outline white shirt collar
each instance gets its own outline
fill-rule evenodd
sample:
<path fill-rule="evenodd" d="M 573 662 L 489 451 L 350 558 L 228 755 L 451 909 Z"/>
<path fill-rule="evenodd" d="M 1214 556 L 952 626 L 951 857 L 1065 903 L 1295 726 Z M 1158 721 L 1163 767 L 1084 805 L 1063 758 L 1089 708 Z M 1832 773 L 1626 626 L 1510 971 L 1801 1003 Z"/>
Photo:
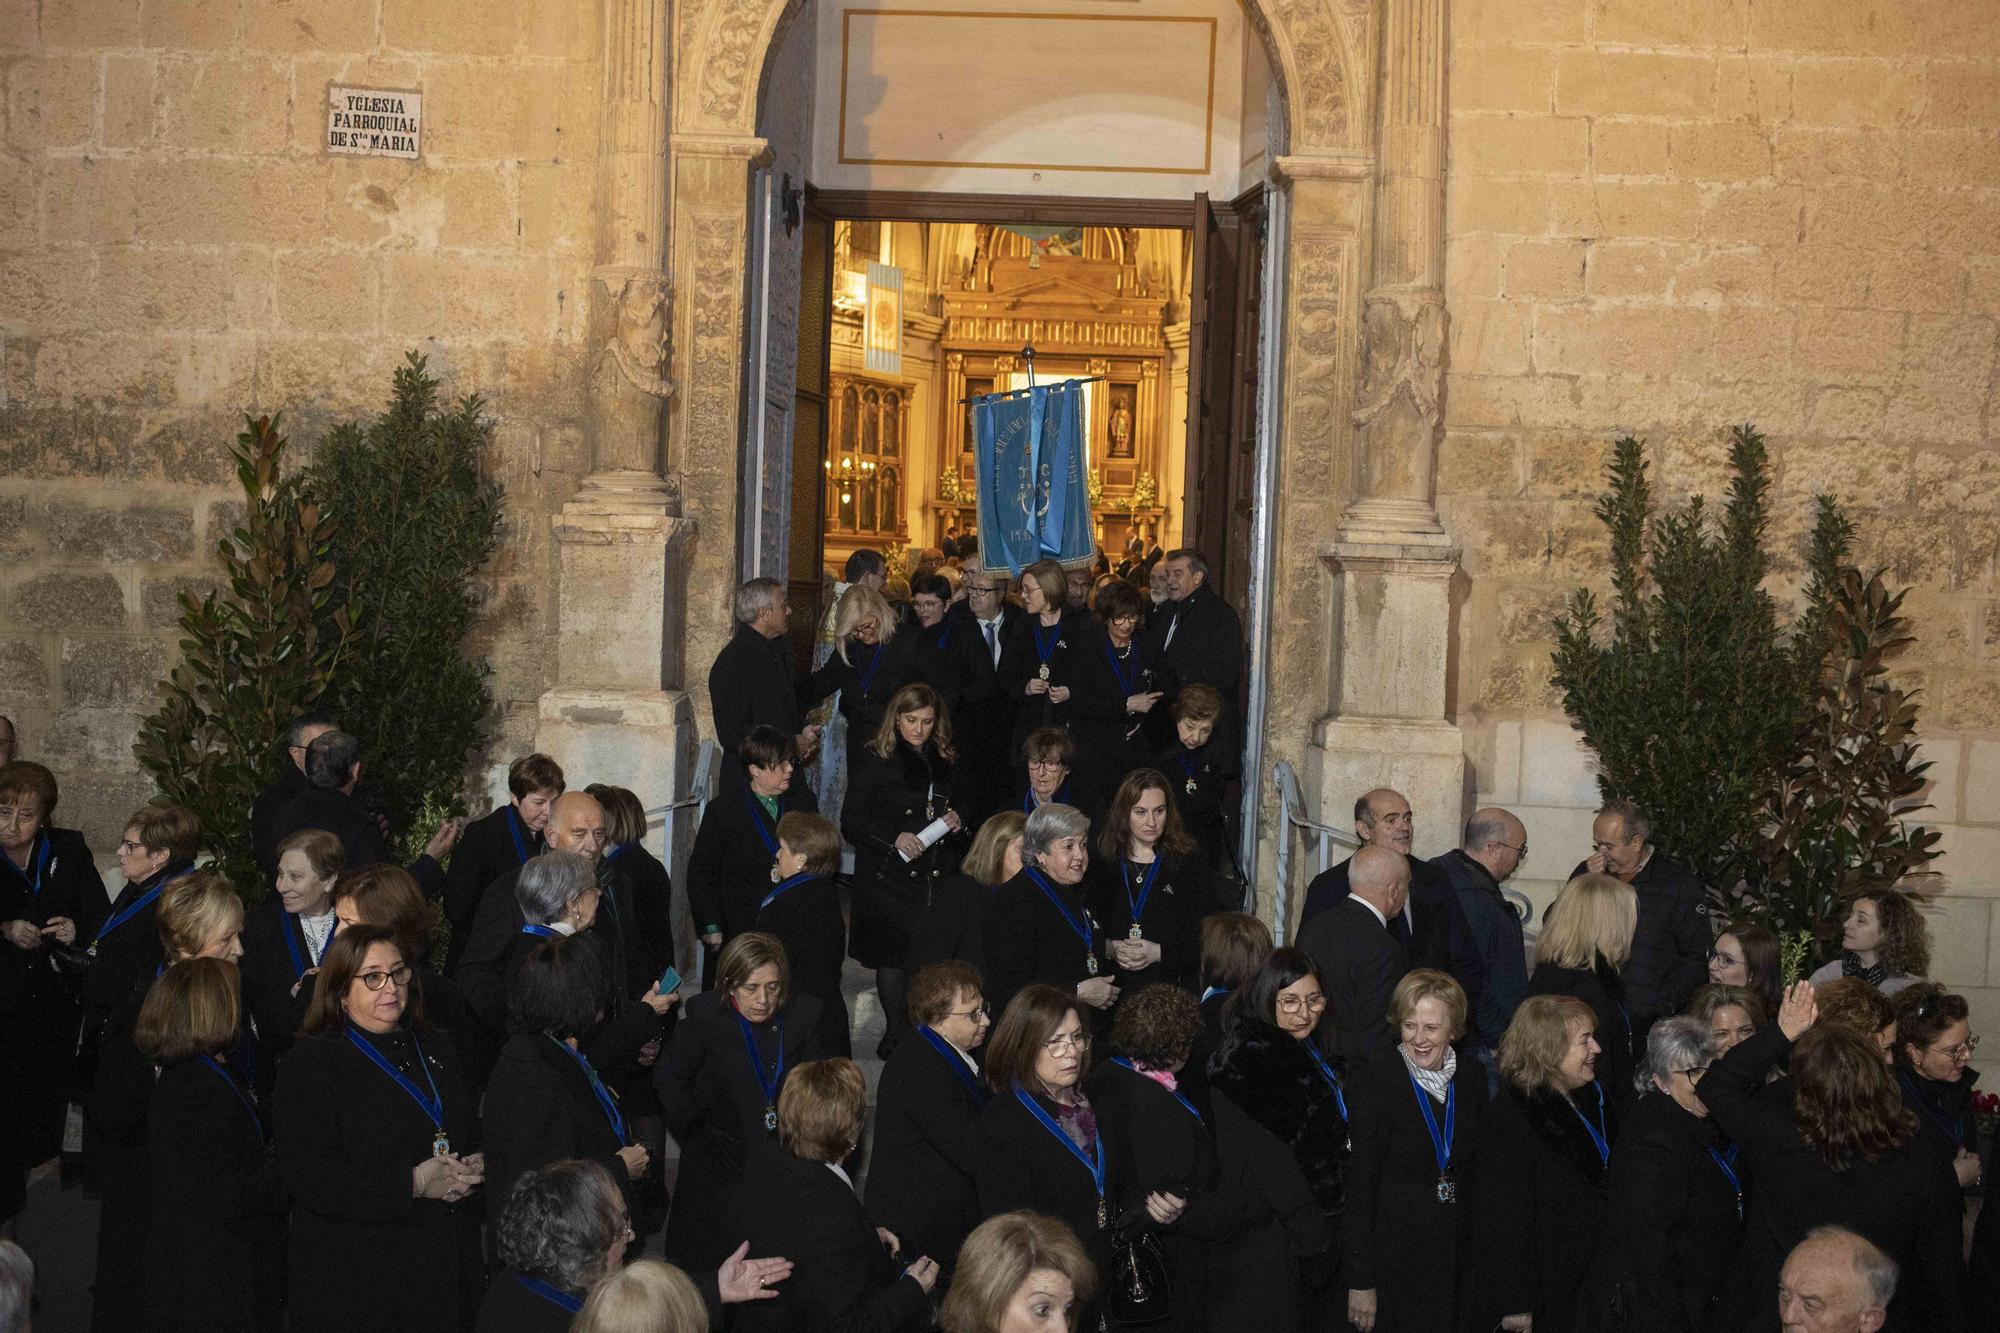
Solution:
<path fill-rule="evenodd" d="M 1358 894 L 1350 894 L 1352 898 L 1363 906 L 1381 923 L 1385 930 L 1387 929 L 1387 921 L 1383 912 L 1370 901 Z"/>
<path fill-rule="evenodd" d="M 824 1165 L 852 1190 L 853 1182 L 845 1169 L 837 1163 L 825 1163 Z"/>
<path fill-rule="evenodd" d="M 576 932 L 576 927 L 571 923 L 564 921 L 548 922 L 548 928 L 563 936 L 573 936 Z"/>
<path fill-rule="evenodd" d="M 938 1036 L 948 1044 L 975 1074 L 979 1073 L 978 1066 L 971 1056 L 948 1037 L 939 1031 Z M 931 1031 L 938 1031 L 934 1027 Z"/>

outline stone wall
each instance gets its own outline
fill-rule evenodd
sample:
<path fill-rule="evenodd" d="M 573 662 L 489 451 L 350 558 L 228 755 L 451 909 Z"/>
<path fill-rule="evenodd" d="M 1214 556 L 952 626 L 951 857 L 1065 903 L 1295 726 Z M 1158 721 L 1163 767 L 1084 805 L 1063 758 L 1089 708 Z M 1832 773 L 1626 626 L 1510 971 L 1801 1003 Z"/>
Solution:
<path fill-rule="evenodd" d="M 228 528 L 233 480 L 227 449 L 246 412 L 280 411 L 301 450 L 335 420 L 377 407 L 406 348 L 425 352 L 450 393 L 482 393 L 499 427 L 492 468 L 508 493 L 505 545 L 489 571 L 489 616 L 476 646 L 494 665 L 493 691 L 505 715 L 500 758 L 524 748 L 549 674 L 553 588 L 548 518 L 590 466 L 579 333 L 589 280 L 602 55 L 597 5 L 504 0 L 7 0 L 0 2 L 0 78 L 6 89 L 0 170 L 0 336 L 5 336 L 0 431 L 0 709 L 19 721 L 25 756 L 49 760 L 66 786 L 62 815 L 108 852 L 124 815 L 149 792 L 129 757 L 134 728 L 173 655 L 174 591 L 203 584 L 215 540 Z M 422 90 L 427 121 L 421 162 L 327 156 L 322 149 L 328 83 Z"/>
<path fill-rule="evenodd" d="M 2000 756 L 2000 465 L 1994 322 L 2000 315 L 2000 31 L 1988 6 L 1882 0 L 1463 0 L 1453 8 L 1448 282 L 1452 321 L 1447 438 L 1440 457 L 1440 513 L 1463 549 L 1466 586 L 1456 629 L 1455 698 L 1483 801 L 1505 802 L 1526 816 L 1533 850 L 1522 877 L 1543 897 L 1586 849 L 1594 782 L 1548 684 L 1551 621 L 1572 586 L 1604 583 L 1605 538 L 1590 512 L 1613 434 L 1632 430 L 1648 442 L 1656 482 L 1672 497 L 1724 490 L 1727 425 L 1752 420 L 1771 437 L 1777 539 L 1791 553 L 1819 488 L 1838 494 L 1860 526 L 1858 555 L 1908 583 L 1917 644 L 1902 665 L 1923 691 L 1933 819 L 1945 826 L 1944 895 L 1932 920 L 1938 976 L 1974 993 L 1986 1028 L 2000 1023 Z"/>

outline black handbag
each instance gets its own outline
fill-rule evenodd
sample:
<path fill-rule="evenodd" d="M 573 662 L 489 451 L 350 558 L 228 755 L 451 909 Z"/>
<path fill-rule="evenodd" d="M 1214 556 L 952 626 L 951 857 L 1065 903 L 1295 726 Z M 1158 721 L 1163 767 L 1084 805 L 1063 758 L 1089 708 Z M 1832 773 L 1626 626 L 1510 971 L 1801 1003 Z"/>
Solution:
<path fill-rule="evenodd" d="M 1104 1312 L 1120 1326 L 1143 1326 L 1168 1320 L 1173 1310 L 1172 1284 L 1167 1262 L 1143 1214 L 1134 1219 L 1129 1215 L 1114 1232 L 1112 1261 L 1104 1298 Z"/>

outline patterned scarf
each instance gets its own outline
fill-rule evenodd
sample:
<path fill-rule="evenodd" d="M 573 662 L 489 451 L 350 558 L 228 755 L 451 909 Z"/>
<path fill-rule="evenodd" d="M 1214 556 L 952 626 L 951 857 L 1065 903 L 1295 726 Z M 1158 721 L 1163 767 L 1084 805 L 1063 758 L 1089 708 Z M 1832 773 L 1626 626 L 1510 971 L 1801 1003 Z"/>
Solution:
<path fill-rule="evenodd" d="M 1864 966 L 1856 955 L 1851 951 L 1842 953 L 1841 964 L 1843 977 L 1859 977 L 1878 989 L 1888 976 L 1888 970 L 1885 965 L 1879 962 L 1873 966 Z"/>
<path fill-rule="evenodd" d="M 1444 1065 L 1439 1070 L 1426 1070 L 1415 1064 L 1406 1047 L 1399 1044 L 1398 1049 L 1411 1075 L 1431 1098 L 1441 1104 L 1445 1102 L 1449 1086 L 1457 1068 L 1457 1057 L 1455 1049 L 1448 1047 Z"/>

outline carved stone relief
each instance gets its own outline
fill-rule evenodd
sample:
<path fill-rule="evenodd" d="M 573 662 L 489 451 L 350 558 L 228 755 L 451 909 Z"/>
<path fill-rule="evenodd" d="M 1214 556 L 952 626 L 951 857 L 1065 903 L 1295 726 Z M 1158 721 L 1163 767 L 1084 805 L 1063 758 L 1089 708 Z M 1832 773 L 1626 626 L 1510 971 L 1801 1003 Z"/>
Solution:
<path fill-rule="evenodd" d="M 1446 318 L 1442 293 L 1429 287 L 1396 286 L 1375 289 L 1366 295 L 1362 327 L 1362 378 L 1353 420 L 1364 434 L 1362 494 L 1370 498 L 1430 501 L 1431 462 L 1441 415 Z"/>
<path fill-rule="evenodd" d="M 666 274 L 653 270 L 610 265 L 594 269 L 593 278 L 604 286 L 613 305 L 614 323 L 607 347 L 623 378 L 633 389 L 663 401 L 672 396 L 674 386 L 668 375 L 670 340 L 671 286 Z"/>
<path fill-rule="evenodd" d="M 1345 485 L 1340 464 L 1347 433 L 1340 418 L 1345 399 L 1343 367 L 1348 353 L 1343 333 L 1348 321 L 1349 268 L 1353 246 L 1353 238 L 1335 233 L 1309 233 L 1302 230 L 1293 238 L 1290 331 L 1287 361 L 1286 447 L 1284 465 L 1287 482 L 1320 495 Z"/>
<path fill-rule="evenodd" d="M 734 213 L 697 213 L 683 217 L 692 224 L 691 271 L 687 276 L 691 303 L 691 346 L 688 364 L 690 408 L 684 419 L 688 438 L 681 441 L 677 452 L 683 464 L 699 457 L 711 467 L 734 457 L 737 395 L 736 376 L 742 291 L 740 218 Z"/>

